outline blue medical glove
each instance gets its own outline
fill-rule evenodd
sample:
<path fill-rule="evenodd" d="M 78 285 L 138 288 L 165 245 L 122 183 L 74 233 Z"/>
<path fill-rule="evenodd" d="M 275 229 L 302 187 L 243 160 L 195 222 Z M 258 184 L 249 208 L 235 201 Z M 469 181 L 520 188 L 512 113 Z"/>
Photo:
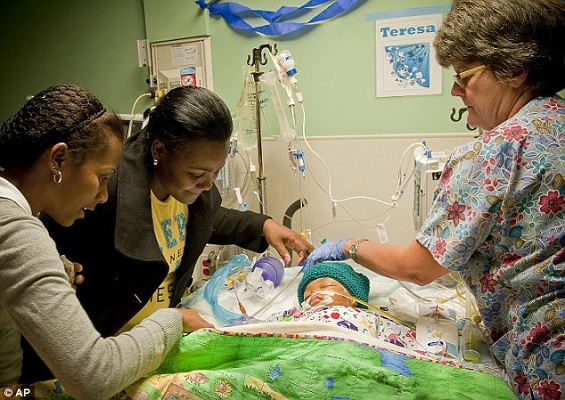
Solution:
<path fill-rule="evenodd" d="M 340 241 L 328 242 L 324 243 L 316 248 L 314 250 L 307 258 L 303 263 L 303 270 L 305 270 L 317 263 L 324 261 L 339 261 L 347 259 L 347 257 L 343 250 L 343 247 L 346 241 L 347 240 L 338 240 Z"/>

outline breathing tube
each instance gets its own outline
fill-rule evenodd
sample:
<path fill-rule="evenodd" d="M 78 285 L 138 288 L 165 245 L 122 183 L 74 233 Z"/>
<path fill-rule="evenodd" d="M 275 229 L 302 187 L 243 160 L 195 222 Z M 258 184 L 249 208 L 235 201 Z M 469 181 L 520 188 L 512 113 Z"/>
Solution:
<path fill-rule="evenodd" d="M 247 314 L 245 308 L 239 299 L 237 293 L 237 287 L 233 287 L 241 314 L 230 311 L 221 306 L 218 302 L 219 296 L 221 292 L 226 286 L 231 277 L 243 274 L 245 281 L 246 287 L 254 291 L 257 295 L 262 296 L 279 285 L 282 280 L 284 273 L 284 265 L 281 260 L 271 257 L 262 257 L 253 264 L 244 253 L 233 256 L 227 263 L 216 271 L 206 285 L 204 289 L 204 298 L 209 303 L 216 318 L 219 322 L 227 326 L 238 325 L 258 321 Z"/>
<path fill-rule="evenodd" d="M 411 329 L 415 329 L 415 325 L 408 322 L 404 321 L 385 311 L 353 296 L 346 292 L 337 292 L 326 290 L 319 290 L 311 295 L 319 294 L 323 294 L 328 296 L 328 298 L 335 296 L 340 296 L 346 298 L 355 302 L 361 304 L 365 306 L 369 309 L 376 312 L 389 319 L 399 323 Z M 312 307 L 308 302 L 304 301 L 302 304 L 302 306 L 307 308 Z M 314 307 L 319 307 L 319 304 Z"/>
<path fill-rule="evenodd" d="M 245 268 L 249 268 L 251 263 L 247 256 L 240 254 L 232 257 L 224 266 L 219 268 L 212 276 L 204 288 L 204 298 L 208 301 L 217 320 L 224 325 L 228 326 L 241 324 L 245 322 L 246 318 L 243 314 L 238 314 L 230 311 L 219 305 L 218 298 L 221 291 L 224 288 L 229 276 L 235 272 L 241 271 Z"/>

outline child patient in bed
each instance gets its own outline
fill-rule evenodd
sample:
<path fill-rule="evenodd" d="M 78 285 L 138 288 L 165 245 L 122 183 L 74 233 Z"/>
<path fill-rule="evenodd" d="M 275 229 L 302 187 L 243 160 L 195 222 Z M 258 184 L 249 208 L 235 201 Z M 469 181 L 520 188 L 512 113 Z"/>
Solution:
<path fill-rule="evenodd" d="M 315 321 L 334 325 L 343 328 L 370 335 L 402 347 L 416 348 L 414 330 L 395 321 L 386 318 L 376 312 L 367 309 L 369 299 L 370 283 L 368 277 L 356 271 L 346 263 L 328 261 L 314 265 L 305 271 L 297 289 L 298 301 L 302 306 L 269 316 L 265 321 L 270 322 L 293 321 Z"/>

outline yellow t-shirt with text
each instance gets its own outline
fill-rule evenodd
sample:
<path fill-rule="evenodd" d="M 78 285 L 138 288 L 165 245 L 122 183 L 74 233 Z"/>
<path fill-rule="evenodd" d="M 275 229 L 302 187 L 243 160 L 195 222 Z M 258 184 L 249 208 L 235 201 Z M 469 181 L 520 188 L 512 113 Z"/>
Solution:
<path fill-rule="evenodd" d="M 119 332 L 128 331 L 144 319 L 149 316 L 158 309 L 169 307 L 175 280 L 175 273 L 182 259 L 186 238 L 186 230 L 188 218 L 188 206 L 178 201 L 171 196 L 163 201 L 159 200 L 151 191 L 151 206 L 154 232 L 162 254 L 169 266 L 169 272 L 165 279 L 155 292 L 150 300 Z"/>

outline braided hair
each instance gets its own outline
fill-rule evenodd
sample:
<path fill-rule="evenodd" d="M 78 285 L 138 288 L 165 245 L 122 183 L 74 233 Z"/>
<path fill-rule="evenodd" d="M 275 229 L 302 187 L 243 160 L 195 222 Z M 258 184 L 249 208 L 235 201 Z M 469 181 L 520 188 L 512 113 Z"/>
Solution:
<path fill-rule="evenodd" d="M 5 169 L 17 167 L 24 167 L 32 165 L 47 149 L 60 142 L 66 143 L 75 162 L 82 162 L 87 154 L 101 150 L 106 146 L 108 135 L 114 135 L 121 140 L 123 136 L 123 125 L 117 115 L 106 110 L 103 105 L 93 94 L 81 87 L 70 84 L 51 86 L 40 92 L 27 101 L 25 105 L 10 118 L 2 124 L 0 131 L 0 166 Z"/>

